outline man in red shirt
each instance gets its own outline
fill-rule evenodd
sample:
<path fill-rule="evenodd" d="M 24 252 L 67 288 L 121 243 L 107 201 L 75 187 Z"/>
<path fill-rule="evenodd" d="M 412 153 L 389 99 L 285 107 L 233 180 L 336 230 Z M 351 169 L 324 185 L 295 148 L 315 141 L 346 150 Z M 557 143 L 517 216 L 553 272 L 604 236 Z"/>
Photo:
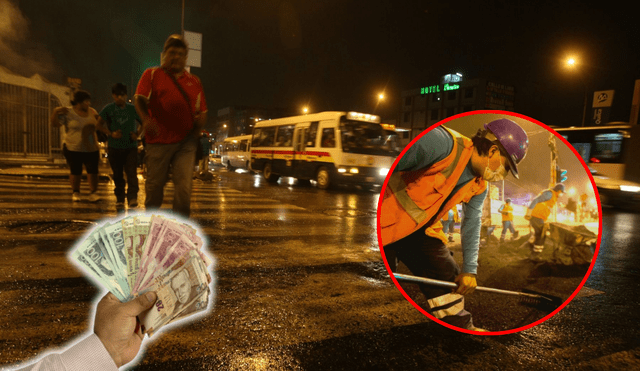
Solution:
<path fill-rule="evenodd" d="M 207 108 L 202 85 L 199 79 L 185 70 L 188 47 L 182 36 L 173 34 L 166 40 L 161 57 L 161 66 L 145 70 L 138 84 L 135 96 L 135 107 L 141 119 L 146 138 L 146 153 L 147 177 L 145 185 L 146 198 L 145 203 L 146 209 L 158 209 L 162 205 L 164 190 L 168 177 L 170 168 L 175 189 L 172 210 L 186 217 L 190 216 L 190 202 L 192 186 L 192 177 L 199 136 L 206 122 Z"/>

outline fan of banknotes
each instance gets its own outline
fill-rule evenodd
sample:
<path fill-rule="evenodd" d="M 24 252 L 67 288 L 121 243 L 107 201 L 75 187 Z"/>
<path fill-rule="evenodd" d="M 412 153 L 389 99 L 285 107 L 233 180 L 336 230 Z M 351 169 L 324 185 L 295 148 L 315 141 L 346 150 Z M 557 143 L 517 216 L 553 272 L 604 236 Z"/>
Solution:
<path fill-rule="evenodd" d="M 138 316 L 143 332 L 151 336 L 164 325 L 207 309 L 210 291 L 209 284 L 212 280 L 207 268 L 212 264 L 212 260 L 202 251 L 203 243 L 202 239 L 196 235 L 196 230 L 188 224 L 160 215 L 140 215 L 123 218 L 119 221 L 104 224 L 91 232 L 70 255 L 123 303 L 149 291 L 154 291 L 158 294 L 154 307 Z"/>

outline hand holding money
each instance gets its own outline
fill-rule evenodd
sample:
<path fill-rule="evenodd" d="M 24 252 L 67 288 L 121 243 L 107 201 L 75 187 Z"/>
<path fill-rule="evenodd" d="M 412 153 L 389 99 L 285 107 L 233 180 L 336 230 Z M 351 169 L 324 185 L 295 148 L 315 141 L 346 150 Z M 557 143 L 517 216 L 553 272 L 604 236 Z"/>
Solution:
<path fill-rule="evenodd" d="M 127 217 L 115 223 L 106 223 L 89 234 L 72 253 L 72 257 L 92 276 L 104 286 L 121 302 L 127 302 L 149 292 L 157 292 L 157 299 L 152 308 L 139 315 L 142 332 L 150 336 L 166 324 L 206 309 L 208 304 L 209 286 L 212 280 L 207 270 L 213 261 L 202 251 L 203 242 L 190 225 L 159 215 L 146 216 L 140 215 Z"/>
<path fill-rule="evenodd" d="M 151 308 L 156 300 L 156 296 L 154 292 L 150 292 L 126 303 L 121 303 L 112 293 L 108 293 L 98 304 L 95 318 L 94 331 L 118 367 L 128 363 L 135 358 L 141 346 L 142 339 L 144 335 L 141 330 L 140 324 L 136 318 L 139 314 Z"/>

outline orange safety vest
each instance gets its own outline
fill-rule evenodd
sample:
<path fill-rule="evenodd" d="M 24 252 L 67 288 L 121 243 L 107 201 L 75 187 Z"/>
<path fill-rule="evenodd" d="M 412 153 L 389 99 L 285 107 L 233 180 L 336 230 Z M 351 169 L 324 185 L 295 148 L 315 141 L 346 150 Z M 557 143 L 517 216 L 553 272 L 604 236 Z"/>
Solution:
<path fill-rule="evenodd" d="M 509 204 L 505 203 L 503 206 L 501 213 L 502 213 L 502 221 L 512 221 L 513 219 L 513 207 Z"/>
<path fill-rule="evenodd" d="M 537 203 L 531 213 L 531 217 L 542 219 L 544 221 L 546 221 L 551 212 L 551 210 L 556 203 L 558 198 L 559 192 L 555 191 L 551 189 L 547 189 L 552 192 L 552 198 L 546 201 Z"/>
<path fill-rule="evenodd" d="M 454 138 L 453 150 L 447 157 L 428 168 L 419 170 L 394 172 L 390 175 L 385 188 L 381 205 L 379 222 L 381 230 L 381 239 L 383 246 L 398 241 L 426 225 L 425 235 L 441 239 L 446 245 L 448 239 L 442 228 L 440 220 L 452 208 L 460 202 L 469 202 L 472 197 L 482 193 L 486 188 L 486 182 L 481 177 L 477 177 L 463 186 L 445 202 L 452 193 L 458 181 L 469 161 L 474 150 L 471 140 L 450 129 L 445 128 Z"/>

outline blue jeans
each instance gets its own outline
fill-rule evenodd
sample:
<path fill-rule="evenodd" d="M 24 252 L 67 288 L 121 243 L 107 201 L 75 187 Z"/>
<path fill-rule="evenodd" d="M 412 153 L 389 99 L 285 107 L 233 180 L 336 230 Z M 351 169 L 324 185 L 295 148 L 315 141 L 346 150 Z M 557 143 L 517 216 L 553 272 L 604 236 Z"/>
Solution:
<path fill-rule="evenodd" d="M 146 210 L 158 209 L 162 206 L 164 194 L 164 188 L 168 180 L 169 170 L 171 169 L 171 178 L 174 184 L 173 211 L 189 218 L 192 186 L 192 180 L 195 163 L 196 152 L 198 140 L 190 134 L 179 143 L 165 144 L 155 144 L 147 143 L 146 148 L 145 161 L 147 168 L 147 176 L 145 188 L 146 195 L 145 206 Z"/>
<path fill-rule="evenodd" d="M 515 235 L 515 229 L 513 225 L 512 221 L 507 220 L 502 222 L 503 226 L 503 229 L 501 235 L 501 237 L 503 240 L 506 235 L 507 230 L 509 230 L 513 236 L 514 233 Z"/>
<path fill-rule="evenodd" d="M 454 233 L 455 227 L 455 221 L 453 220 L 441 220 L 441 222 L 443 226 L 443 231 L 445 234 L 450 233 L 448 234 Z"/>
<path fill-rule="evenodd" d="M 109 148 L 108 151 L 108 158 L 113 174 L 113 179 L 115 187 L 114 192 L 117 202 L 124 202 L 125 196 L 125 186 L 128 182 L 128 186 L 126 192 L 126 197 L 128 201 L 136 199 L 139 189 L 137 174 L 137 147 L 127 149 Z M 127 180 L 124 179 L 123 172 L 126 176 Z"/>

